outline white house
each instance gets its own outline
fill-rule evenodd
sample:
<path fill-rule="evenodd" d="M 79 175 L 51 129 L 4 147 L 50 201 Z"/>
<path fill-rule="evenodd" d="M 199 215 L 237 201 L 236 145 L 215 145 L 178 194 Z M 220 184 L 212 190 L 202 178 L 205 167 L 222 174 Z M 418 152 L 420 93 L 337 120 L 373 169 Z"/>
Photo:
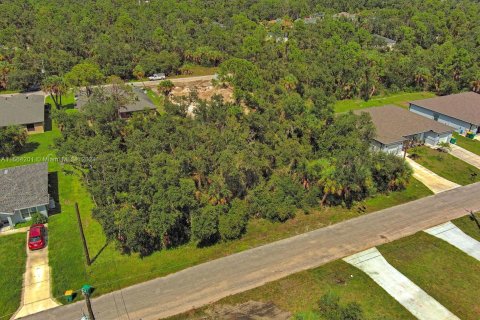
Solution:
<path fill-rule="evenodd" d="M 396 155 L 402 155 L 405 141 L 412 141 L 429 145 L 435 146 L 443 142 L 449 142 L 453 133 L 454 129 L 448 126 L 426 118 L 399 107 L 390 105 L 379 107 L 374 107 L 355 111 L 356 114 L 367 113 L 369 114 L 376 129 L 376 134 L 372 145 L 373 149 L 395 154 Z"/>
<path fill-rule="evenodd" d="M 48 163 L 39 163 L 36 164 L 0 169 L 0 221 L 13 227 L 17 223 L 26 221 L 31 219 L 31 215 L 37 212 L 48 217 L 48 210 L 50 203 L 50 199 L 48 191 Z"/>
<path fill-rule="evenodd" d="M 480 132 L 480 94 L 472 92 L 463 92 L 465 93 L 455 94 L 410 102 L 409 109 L 413 112 L 422 116 L 442 123 L 454 128 L 458 133 L 463 134 L 470 132 L 477 134 Z"/>

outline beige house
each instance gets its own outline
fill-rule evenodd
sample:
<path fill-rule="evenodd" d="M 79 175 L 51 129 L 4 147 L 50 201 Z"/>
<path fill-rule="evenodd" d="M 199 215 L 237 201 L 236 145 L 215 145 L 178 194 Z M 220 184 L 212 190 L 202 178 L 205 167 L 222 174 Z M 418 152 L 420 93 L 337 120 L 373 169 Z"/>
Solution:
<path fill-rule="evenodd" d="M 23 126 L 29 133 L 40 133 L 44 132 L 45 118 L 45 98 L 43 94 L 33 93 L 22 94 L 22 93 L 13 94 L 0 95 L 0 128 L 14 125 Z"/>

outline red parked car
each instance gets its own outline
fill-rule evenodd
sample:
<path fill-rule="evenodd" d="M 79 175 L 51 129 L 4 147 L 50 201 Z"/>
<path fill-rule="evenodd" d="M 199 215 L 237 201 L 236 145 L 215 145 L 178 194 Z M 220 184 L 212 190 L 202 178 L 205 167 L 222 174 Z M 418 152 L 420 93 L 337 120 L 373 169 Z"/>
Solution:
<path fill-rule="evenodd" d="M 30 227 L 28 239 L 28 248 L 31 250 L 35 250 L 44 248 L 46 244 L 45 237 L 46 233 L 46 229 L 44 225 L 42 224 L 35 224 Z"/>

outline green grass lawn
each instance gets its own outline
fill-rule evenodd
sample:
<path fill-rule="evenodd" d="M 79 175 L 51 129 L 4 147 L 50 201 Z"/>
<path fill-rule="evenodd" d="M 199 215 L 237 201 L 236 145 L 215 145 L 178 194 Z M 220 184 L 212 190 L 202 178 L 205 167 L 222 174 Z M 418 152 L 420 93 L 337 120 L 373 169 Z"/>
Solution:
<path fill-rule="evenodd" d="M 206 67 L 197 65 L 193 65 L 191 69 L 191 74 L 185 75 L 184 74 L 169 76 L 166 78 L 170 79 L 183 78 L 199 76 L 213 75 L 213 74 L 217 73 L 218 69 L 218 67 Z"/>
<path fill-rule="evenodd" d="M 463 217 L 452 221 L 452 222 L 465 233 L 471 237 L 479 241 L 480 241 L 480 228 L 476 225 L 475 221 L 471 220 L 470 216 L 465 216 Z M 476 212 L 476 216 L 479 221 L 480 221 L 480 214 Z"/>
<path fill-rule="evenodd" d="M 49 165 L 50 177 L 58 180 L 60 205 L 60 213 L 49 217 L 49 256 L 52 269 L 52 290 L 55 297 L 60 298 L 66 289 L 78 289 L 87 282 L 96 288 L 94 295 L 102 294 L 157 277 L 166 275 L 197 264 L 245 250 L 274 241 L 306 232 L 364 214 L 417 199 L 432 194 L 423 184 L 413 179 L 406 190 L 385 195 L 380 195 L 366 200 L 351 209 L 336 207 L 320 209 L 309 214 L 300 214 L 285 223 L 275 223 L 259 219 L 250 221 L 243 239 L 219 244 L 204 248 L 197 248 L 196 244 L 190 243 L 173 249 L 156 252 L 150 256 L 141 259 L 136 255 L 121 255 L 113 243 L 107 243 L 100 224 L 91 217 L 92 200 L 77 174 L 68 166 L 52 160 Z M 52 131 L 29 137 L 29 144 L 34 143 L 22 154 L 35 162 L 42 161 L 49 156 L 54 159 L 53 139 L 61 133 L 55 126 Z M 74 211 L 74 202 L 79 204 L 87 240 L 94 263 L 89 268 L 84 264 L 83 252 Z M 0 167 L 20 165 L 18 161 L 0 161 Z"/>
<path fill-rule="evenodd" d="M 74 108 L 75 98 L 75 94 L 73 89 L 71 90 L 69 90 L 68 93 L 62 96 L 62 107 L 68 109 L 72 109 Z M 53 100 L 50 95 L 47 95 L 45 101 L 46 104 L 50 104 L 52 108 L 55 108 L 55 104 L 53 101 Z"/>
<path fill-rule="evenodd" d="M 460 135 L 458 133 L 454 133 L 453 135 L 457 140 L 457 145 L 469 151 L 478 155 L 480 155 L 480 141 L 474 139 L 470 139 Z"/>
<path fill-rule="evenodd" d="M 399 93 L 374 97 L 367 101 L 360 99 L 356 99 L 342 100 L 335 102 L 334 109 L 336 113 L 349 112 L 347 111 L 362 109 L 370 107 L 381 106 L 391 104 L 406 108 L 408 107 L 408 101 L 430 98 L 436 96 L 430 92 L 414 92 L 408 93 L 402 92 L 404 93 Z"/>
<path fill-rule="evenodd" d="M 451 181 L 461 185 L 465 185 L 480 181 L 480 170 L 477 168 L 447 153 L 438 151 L 425 146 L 409 149 L 409 154 L 415 154 L 419 157 L 414 158 L 414 161 L 427 168 L 439 175 Z"/>
<path fill-rule="evenodd" d="M 364 273 L 358 269 L 342 261 L 338 260 L 327 264 L 318 268 L 298 273 L 251 290 L 231 296 L 219 301 L 215 305 L 226 304 L 234 305 L 250 301 L 272 302 L 283 310 L 289 311 L 293 314 L 316 310 L 319 298 L 328 292 L 332 292 L 339 296 L 342 304 L 353 302 L 360 304 L 366 319 L 416 319 L 412 315 Z M 170 320 L 191 319 L 200 319 L 207 307 L 170 318 Z"/>
<path fill-rule="evenodd" d="M 397 269 L 462 320 L 480 320 L 480 307 L 478 300 L 480 293 L 480 263 L 476 260 L 446 242 L 425 233 L 421 232 L 414 235 L 379 247 L 379 249 L 387 260 Z"/>
<path fill-rule="evenodd" d="M 0 319 L 9 319 L 14 312 L 18 309 L 21 299 L 21 293 L 23 281 L 23 275 L 25 271 L 26 263 L 26 237 L 25 233 L 21 233 L 7 236 L 0 237 Z"/>
<path fill-rule="evenodd" d="M 147 88 L 147 94 L 150 99 L 151 99 L 155 106 L 157 106 L 157 109 L 159 113 L 164 113 L 164 97 L 159 95 L 152 90 L 151 88 Z"/>

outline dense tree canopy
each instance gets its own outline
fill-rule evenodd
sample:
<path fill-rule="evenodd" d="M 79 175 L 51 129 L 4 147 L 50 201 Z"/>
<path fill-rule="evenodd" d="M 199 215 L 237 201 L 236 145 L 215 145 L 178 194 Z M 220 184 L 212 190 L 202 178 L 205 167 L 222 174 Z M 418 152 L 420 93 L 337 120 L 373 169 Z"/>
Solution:
<path fill-rule="evenodd" d="M 94 216 L 101 222 L 108 237 L 115 240 L 123 251 L 145 254 L 192 240 L 205 244 L 239 238 L 245 231 L 249 219 L 261 218 L 282 222 L 313 207 L 332 205 L 350 205 L 371 195 L 403 188 L 408 182 L 410 171 L 401 159 L 369 150 L 374 129 L 368 116 L 351 114 L 333 115 L 333 100 L 357 97 L 368 99 L 379 92 L 403 90 L 432 90 L 440 94 L 470 89 L 480 91 L 480 7 L 475 0 L 386 1 L 272 0 L 249 1 L 171 0 L 136 1 L 132 0 L 38 1 L 12 0 L 0 3 L 0 89 L 26 89 L 40 83 L 55 97 L 63 84 L 86 89 L 91 100 L 80 112 L 53 111 L 63 133 L 58 142 L 61 155 L 68 156 L 82 173 L 96 205 Z M 190 73 L 193 65 L 218 66 L 217 85 L 228 83 L 234 87 L 234 103 L 227 103 L 217 96 L 209 103 L 193 96 L 172 103 L 166 98 L 165 115 L 139 114 L 127 122 L 119 118 L 118 109 L 132 97 L 120 80 L 141 79 L 153 73 Z M 376 35 L 385 36 L 398 41 L 391 50 Z M 111 93 L 94 86 L 106 81 L 113 83 Z M 167 95 L 172 89 L 172 83 L 162 82 L 159 89 Z M 312 23 L 304 17 L 320 17 Z M 335 15 L 344 10 L 351 14 Z M 188 113 L 194 105 L 194 114 Z"/>
<path fill-rule="evenodd" d="M 26 143 L 27 139 L 27 132 L 25 129 L 18 126 L 10 126 L 6 127 L 0 128 L 0 157 L 9 157 L 19 152 Z"/>
<path fill-rule="evenodd" d="M 480 90 L 480 25 L 480 7 L 476 0 L 354 1 L 310 0 L 212 1 L 201 0 L 161 1 L 108 0 L 64 1 L 49 0 L 40 1 L 11 0 L 0 3 L 0 89 L 25 89 L 42 82 L 43 77 L 63 76 L 76 66 L 100 66 L 99 75 L 116 75 L 125 79 L 136 78 L 139 74 L 149 75 L 156 72 L 176 73 L 187 70 L 190 63 L 216 67 L 227 59 L 242 58 L 255 64 L 261 69 L 263 79 L 272 82 L 292 76 L 296 78 L 303 91 L 320 87 L 328 94 L 340 98 L 359 96 L 367 98 L 383 90 L 426 89 L 442 94 L 464 89 Z M 373 34 L 385 36 L 398 41 L 394 50 L 386 50 Z M 302 18 L 324 12 L 324 18 L 306 24 Z M 356 16 L 349 18 L 334 18 L 335 13 L 346 11 Z M 254 69 L 237 63 L 229 67 Z"/>
<path fill-rule="evenodd" d="M 298 93 L 264 85 L 260 90 L 247 91 L 254 101 L 227 103 L 217 96 L 210 102 L 195 100 L 194 115 L 187 113 L 189 103 L 194 97 L 173 103 L 167 102 L 167 113 L 162 115 L 138 114 L 126 122 L 118 117 L 120 85 L 114 94 L 95 88 L 89 103 L 78 114 L 55 109 L 55 116 L 62 129 L 62 137 L 58 142 L 61 155 L 76 160 L 71 163 L 80 169 L 96 204 L 94 215 L 101 222 L 108 237 L 117 241 L 124 252 L 134 251 L 143 254 L 192 240 L 205 244 L 239 238 L 244 233 L 249 219 L 260 218 L 283 222 L 302 212 L 324 205 L 348 205 L 378 192 L 387 192 L 404 188 L 411 173 L 401 158 L 371 151 L 370 142 L 375 132 L 368 115 L 355 116 L 352 112 L 334 117 L 328 102 L 314 104 Z"/>

